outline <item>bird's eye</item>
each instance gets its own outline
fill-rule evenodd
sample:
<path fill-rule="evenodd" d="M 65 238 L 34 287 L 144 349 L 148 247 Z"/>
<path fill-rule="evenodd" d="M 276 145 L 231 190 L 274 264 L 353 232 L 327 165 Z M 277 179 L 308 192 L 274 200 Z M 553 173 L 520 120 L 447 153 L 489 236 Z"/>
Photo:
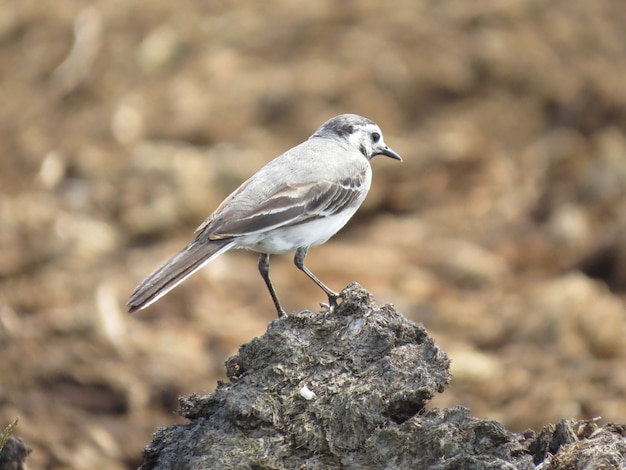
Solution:
<path fill-rule="evenodd" d="M 376 143 L 380 140 L 381 136 L 379 133 L 375 132 L 371 134 L 371 138 L 374 143 Z"/>

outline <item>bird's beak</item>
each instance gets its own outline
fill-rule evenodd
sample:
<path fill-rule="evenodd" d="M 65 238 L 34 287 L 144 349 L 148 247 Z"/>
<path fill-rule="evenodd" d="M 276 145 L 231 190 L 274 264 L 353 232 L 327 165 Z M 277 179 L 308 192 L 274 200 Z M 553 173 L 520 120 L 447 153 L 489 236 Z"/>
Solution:
<path fill-rule="evenodd" d="M 401 156 L 393 150 L 387 146 L 385 146 L 380 153 L 381 154 L 397 160 L 399 161 L 403 161 Z"/>

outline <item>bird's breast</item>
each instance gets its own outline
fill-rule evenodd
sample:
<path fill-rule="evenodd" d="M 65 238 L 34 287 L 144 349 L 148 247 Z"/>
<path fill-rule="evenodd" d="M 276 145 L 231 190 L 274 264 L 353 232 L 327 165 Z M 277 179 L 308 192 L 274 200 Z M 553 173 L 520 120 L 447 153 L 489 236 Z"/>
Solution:
<path fill-rule="evenodd" d="M 301 247 L 311 247 L 323 244 L 343 227 L 353 215 L 357 208 L 353 210 L 345 210 L 341 213 L 321 218 L 313 219 L 293 225 L 277 228 L 267 232 L 247 235 L 238 239 L 237 246 L 261 253 L 278 254 L 290 253 Z"/>

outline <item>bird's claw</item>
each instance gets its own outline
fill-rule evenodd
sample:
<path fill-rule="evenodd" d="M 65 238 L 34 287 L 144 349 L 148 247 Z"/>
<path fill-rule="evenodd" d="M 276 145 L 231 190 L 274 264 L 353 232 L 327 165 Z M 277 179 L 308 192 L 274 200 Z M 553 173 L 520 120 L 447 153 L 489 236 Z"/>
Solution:
<path fill-rule="evenodd" d="M 324 319 L 326 319 L 326 316 L 333 313 L 335 309 L 338 305 L 337 300 L 341 297 L 337 296 L 329 296 L 329 299 L 328 303 L 322 302 L 320 302 L 320 306 L 324 309 L 326 309 L 326 312 L 324 312 Z"/>

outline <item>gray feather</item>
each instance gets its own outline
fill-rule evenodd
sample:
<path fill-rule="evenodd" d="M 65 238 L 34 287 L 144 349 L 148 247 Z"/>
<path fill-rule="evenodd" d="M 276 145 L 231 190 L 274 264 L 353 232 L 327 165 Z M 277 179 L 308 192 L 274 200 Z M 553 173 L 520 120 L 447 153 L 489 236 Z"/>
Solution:
<path fill-rule="evenodd" d="M 144 308 L 153 303 L 195 272 L 220 254 L 232 247 L 233 240 L 224 240 L 210 241 L 205 239 L 197 238 L 163 265 L 151 274 L 140 284 L 136 288 L 127 303 L 129 313 L 133 313 Z"/>

